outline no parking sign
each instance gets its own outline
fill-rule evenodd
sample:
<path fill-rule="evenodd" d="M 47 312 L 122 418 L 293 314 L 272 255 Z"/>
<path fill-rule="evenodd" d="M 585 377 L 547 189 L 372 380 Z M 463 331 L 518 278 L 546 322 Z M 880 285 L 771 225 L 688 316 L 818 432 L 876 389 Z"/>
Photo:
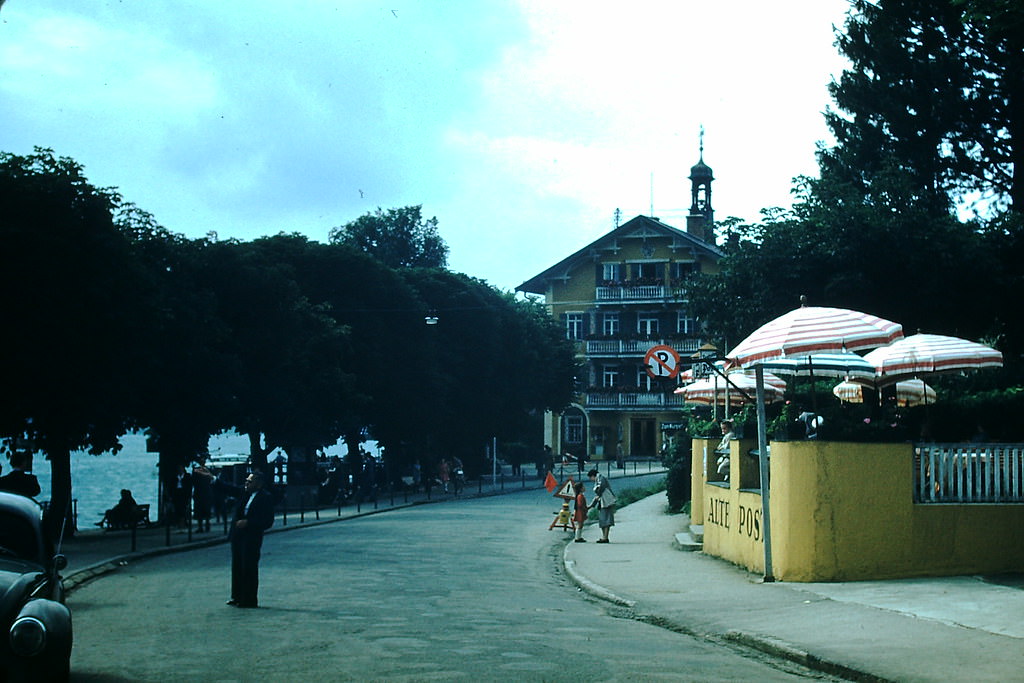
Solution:
<path fill-rule="evenodd" d="M 679 356 L 675 349 L 667 345 L 657 345 L 649 349 L 645 355 L 644 360 L 647 372 L 652 378 L 673 378 L 677 376 L 679 371 Z"/>

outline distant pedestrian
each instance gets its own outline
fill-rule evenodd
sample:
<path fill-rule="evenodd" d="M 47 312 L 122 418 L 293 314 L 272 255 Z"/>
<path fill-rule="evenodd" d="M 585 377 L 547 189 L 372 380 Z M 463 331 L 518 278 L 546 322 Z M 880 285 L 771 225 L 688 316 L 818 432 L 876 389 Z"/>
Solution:
<path fill-rule="evenodd" d="M 264 533 L 274 522 L 273 497 L 265 488 L 265 475 L 257 470 L 249 474 L 243 487 L 234 486 L 213 477 L 206 468 L 196 469 L 196 474 L 212 481 L 213 488 L 228 491 L 235 495 L 237 503 L 234 519 L 230 526 L 229 536 L 232 554 L 231 595 L 227 605 L 242 608 L 256 608 L 258 604 L 259 563 Z"/>
<path fill-rule="evenodd" d="M 9 473 L 0 478 L 0 490 L 18 494 L 28 497 L 38 496 L 41 490 L 37 479 L 32 473 L 32 452 L 25 450 L 17 450 L 9 457 L 12 469 Z"/>
<path fill-rule="evenodd" d="M 438 465 L 438 482 L 442 485 L 444 493 L 448 493 L 449 489 L 450 471 L 450 466 L 447 458 L 442 458 Z"/>
<path fill-rule="evenodd" d="M 598 523 L 602 533 L 602 538 L 598 539 L 597 543 L 609 543 L 609 532 L 614 523 L 614 514 L 617 500 L 608 479 L 599 473 L 597 469 L 591 469 L 588 473 L 588 477 L 594 484 L 594 498 L 589 507 L 598 507 Z"/>
<path fill-rule="evenodd" d="M 198 455 L 197 464 L 193 469 L 192 484 L 193 515 L 198 533 L 211 531 L 212 497 L 212 490 L 211 481 L 205 477 L 195 476 L 195 470 L 205 468 L 206 455 Z"/>
<path fill-rule="evenodd" d="M 573 484 L 575 496 L 573 521 L 575 529 L 575 542 L 580 543 L 587 541 L 582 536 L 583 528 L 589 510 L 585 495 L 585 488 L 583 482 L 577 482 Z"/>
<path fill-rule="evenodd" d="M 175 525 L 180 528 L 187 527 L 192 491 L 192 479 L 184 464 L 179 464 L 175 472 L 168 480 L 167 488 L 169 500 Z"/>

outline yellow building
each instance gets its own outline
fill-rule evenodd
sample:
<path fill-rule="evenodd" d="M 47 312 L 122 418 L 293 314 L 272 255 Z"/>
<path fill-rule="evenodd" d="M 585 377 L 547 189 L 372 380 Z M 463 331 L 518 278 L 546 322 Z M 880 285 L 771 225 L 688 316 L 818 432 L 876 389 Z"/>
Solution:
<path fill-rule="evenodd" d="M 712 170 L 701 160 L 691 168 L 692 201 L 685 231 L 652 217 L 637 216 L 518 286 L 517 291 L 543 295 L 551 314 L 563 325 L 567 338 L 577 342 L 577 358 L 582 367 L 577 401 L 560 415 L 547 416 L 545 440 L 557 454 L 567 452 L 593 459 L 656 456 L 678 428 L 682 397 L 673 393 L 677 380 L 651 376 L 644 358 L 653 346 L 668 345 L 686 360 L 702 344 L 697 324 L 688 307 L 687 280 L 695 272 L 716 272 L 721 253 L 714 243 L 711 191 Z"/>

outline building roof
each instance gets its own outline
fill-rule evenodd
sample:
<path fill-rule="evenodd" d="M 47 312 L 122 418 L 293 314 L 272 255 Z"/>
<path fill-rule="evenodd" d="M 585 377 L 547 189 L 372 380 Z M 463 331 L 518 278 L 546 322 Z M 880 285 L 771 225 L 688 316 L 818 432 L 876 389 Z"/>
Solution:
<path fill-rule="evenodd" d="M 717 247 L 684 231 L 666 224 L 655 218 L 640 215 L 630 220 L 516 287 L 516 291 L 520 291 L 538 294 L 545 294 L 549 280 L 568 278 L 572 270 L 581 262 L 593 262 L 596 255 L 616 249 L 618 240 L 658 237 L 668 237 L 672 238 L 671 249 L 680 252 L 689 251 L 694 257 L 705 256 L 716 260 L 724 255 Z"/>

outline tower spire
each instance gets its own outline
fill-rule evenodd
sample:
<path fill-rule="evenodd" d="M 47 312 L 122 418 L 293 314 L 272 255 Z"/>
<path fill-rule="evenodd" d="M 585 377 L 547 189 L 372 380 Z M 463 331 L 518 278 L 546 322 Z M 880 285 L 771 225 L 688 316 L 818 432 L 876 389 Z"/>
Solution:
<path fill-rule="evenodd" d="M 714 179 L 712 169 L 704 163 L 703 157 L 705 129 L 702 123 L 699 130 L 699 162 L 691 168 L 690 174 L 692 202 L 687 220 L 687 232 L 705 241 L 714 241 L 713 218 L 713 210 L 711 202 L 711 183 Z"/>

